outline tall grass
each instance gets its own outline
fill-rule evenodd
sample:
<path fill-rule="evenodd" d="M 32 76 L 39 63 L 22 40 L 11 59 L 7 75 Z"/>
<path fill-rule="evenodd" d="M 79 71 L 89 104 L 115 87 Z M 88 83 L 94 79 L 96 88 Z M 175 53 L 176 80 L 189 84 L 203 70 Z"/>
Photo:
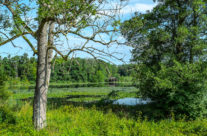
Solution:
<path fill-rule="evenodd" d="M 73 104 L 83 101 L 98 101 L 104 98 L 112 99 L 116 99 L 124 97 L 136 97 L 138 89 L 131 87 L 98 87 L 100 88 L 93 87 L 90 88 L 71 88 L 59 89 L 55 88 L 49 90 L 48 97 L 47 124 L 47 128 L 40 131 L 36 131 L 33 127 L 32 120 L 32 106 L 31 101 L 25 102 L 21 100 L 15 100 L 18 99 L 26 99 L 33 96 L 33 91 L 23 90 L 13 90 L 13 95 L 8 101 L 7 107 L 9 106 L 13 111 L 11 117 L 15 117 L 15 122 L 11 123 L 9 119 L 0 123 L 0 136 L 182 136 L 187 135 L 191 136 L 202 135 L 200 136 L 207 135 L 207 119 L 203 119 L 191 121 L 186 121 L 185 119 L 179 120 L 174 120 L 173 116 L 169 119 L 165 119 L 157 121 L 150 120 L 143 118 L 141 114 L 139 114 L 139 108 L 135 106 L 133 107 L 127 107 L 116 105 L 109 105 L 101 103 L 96 103 L 96 107 L 91 105 L 77 104 Z M 154 111 L 146 108 L 146 113 L 157 113 Z M 61 103 L 66 102 L 69 100 L 75 103 Z M 78 96 L 91 96 L 89 97 L 76 97 Z"/>
<path fill-rule="evenodd" d="M 168 120 L 162 120 L 158 122 L 144 120 L 139 117 L 136 119 L 132 119 L 124 117 L 121 118 L 114 113 L 110 110 L 106 112 L 100 111 L 94 107 L 88 108 L 80 107 L 82 106 L 75 107 L 71 105 L 59 107 L 58 109 L 52 109 L 48 110 L 47 116 L 47 120 L 48 126 L 44 129 L 39 132 L 33 129 L 32 120 L 32 107 L 30 103 L 25 103 L 16 113 L 17 119 L 16 124 L 2 123 L 0 125 L 0 135 L 3 136 L 167 136 L 200 135 L 207 135 L 207 120 L 205 119 L 185 122 L 184 120 L 175 121 L 174 119 Z"/>

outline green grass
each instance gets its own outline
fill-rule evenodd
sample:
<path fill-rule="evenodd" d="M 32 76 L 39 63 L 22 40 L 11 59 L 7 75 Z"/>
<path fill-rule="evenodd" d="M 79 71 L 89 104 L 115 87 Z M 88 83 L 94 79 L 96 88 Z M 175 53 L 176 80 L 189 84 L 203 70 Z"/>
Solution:
<path fill-rule="evenodd" d="M 17 120 L 16 124 L 12 124 L 4 123 L 0 124 L 0 135 L 3 136 L 180 136 L 187 135 L 191 136 L 202 135 L 207 135 L 207 119 L 191 121 L 186 122 L 182 120 L 176 121 L 172 120 L 162 120 L 158 122 L 143 120 L 139 118 L 135 119 L 132 119 L 124 117 L 121 118 L 114 113 L 110 110 L 106 112 L 101 111 L 95 108 L 97 107 L 86 108 L 81 106 L 75 107 L 71 105 L 66 106 L 62 106 L 56 109 L 48 110 L 47 115 L 47 119 L 48 127 L 38 132 L 33 129 L 32 120 L 32 108 L 31 104 L 27 103 L 17 112 L 15 113 Z"/>
<path fill-rule="evenodd" d="M 115 99 L 127 97 L 137 97 L 137 93 L 138 91 L 136 88 L 132 87 L 82 87 L 78 88 L 50 88 L 48 92 L 48 98 L 60 98 L 73 97 L 80 96 L 80 101 L 82 101 L 85 95 L 88 98 L 86 99 L 96 100 L 100 100 L 107 97 L 109 93 L 110 94 L 113 90 L 116 93 L 115 96 L 110 97 L 114 99 Z M 34 96 L 34 89 L 12 89 L 9 91 L 13 93 L 12 97 L 14 97 L 11 99 L 25 99 L 30 98 Z M 75 99 L 76 101 L 78 100 L 76 99 Z"/>
<path fill-rule="evenodd" d="M 82 87 L 78 88 L 50 88 L 48 94 L 47 121 L 47 128 L 40 131 L 34 130 L 32 123 L 32 98 L 34 93 L 34 89 L 14 89 L 10 90 L 13 94 L 8 103 L 8 107 L 12 107 L 14 117 L 16 117 L 16 124 L 11 124 L 7 122 L 0 123 L 0 136 L 181 136 L 185 135 L 190 136 L 203 136 L 207 135 L 207 119 L 203 119 L 191 121 L 186 121 L 183 119 L 175 121 L 173 118 L 156 121 L 148 119 L 141 114 L 140 113 L 140 109 L 136 106 L 122 106 L 102 103 L 104 102 L 101 101 L 107 99 L 112 100 L 127 97 L 137 97 L 138 90 L 133 87 Z M 154 113 L 154 111 L 149 109 L 144 107 L 146 113 Z M 20 100 L 24 98 L 27 102 Z"/>

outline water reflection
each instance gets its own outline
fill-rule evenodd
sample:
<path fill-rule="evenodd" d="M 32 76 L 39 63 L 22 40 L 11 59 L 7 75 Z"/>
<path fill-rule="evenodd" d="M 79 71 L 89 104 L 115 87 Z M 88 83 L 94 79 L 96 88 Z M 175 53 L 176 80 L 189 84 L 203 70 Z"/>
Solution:
<path fill-rule="evenodd" d="M 113 104 L 124 105 L 134 106 L 135 105 L 141 105 L 150 103 L 152 101 L 148 98 L 149 99 L 135 98 L 121 98 L 123 99 L 119 99 L 113 102 Z"/>

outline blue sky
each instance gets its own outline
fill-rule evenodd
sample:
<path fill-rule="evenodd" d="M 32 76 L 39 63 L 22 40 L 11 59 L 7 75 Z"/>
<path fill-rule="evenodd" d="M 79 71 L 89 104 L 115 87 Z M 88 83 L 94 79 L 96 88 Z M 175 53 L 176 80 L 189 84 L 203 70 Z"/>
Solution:
<path fill-rule="evenodd" d="M 128 5 L 123 8 L 121 12 L 122 14 L 122 20 L 126 20 L 131 18 L 132 17 L 134 12 L 138 11 L 139 12 L 144 12 L 147 10 L 151 10 L 156 4 L 152 1 L 154 0 L 129 0 L 129 1 Z M 10 54 L 12 56 L 17 55 L 21 55 L 24 53 L 28 53 L 30 57 L 33 54 L 29 46 L 25 43 L 23 39 L 19 38 L 14 41 L 15 44 L 20 46 L 20 48 L 14 48 L 11 43 L 8 44 L 0 47 L 0 56 L 6 56 Z M 132 48 L 125 46 L 121 46 L 113 45 L 110 49 L 110 50 L 114 50 L 115 52 L 119 52 L 119 54 L 117 54 L 117 57 L 120 58 L 124 56 L 124 61 L 127 63 L 129 63 L 131 56 L 131 52 Z M 81 53 L 77 53 L 76 56 L 77 57 L 83 57 L 85 58 L 90 57 L 89 55 Z M 113 63 L 117 64 L 121 64 L 123 63 L 117 60 L 111 60 Z M 74 43 L 78 41 L 78 39 L 73 39 L 73 41 Z M 35 45 L 36 43 L 36 41 L 32 41 L 34 42 Z M 108 59 L 110 59 L 109 57 Z"/>

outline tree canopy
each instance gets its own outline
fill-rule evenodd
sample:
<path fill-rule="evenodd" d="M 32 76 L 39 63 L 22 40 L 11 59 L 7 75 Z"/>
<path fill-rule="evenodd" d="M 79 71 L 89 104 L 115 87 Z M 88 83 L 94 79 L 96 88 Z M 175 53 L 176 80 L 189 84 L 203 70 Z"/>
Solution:
<path fill-rule="evenodd" d="M 134 52 L 134 60 L 138 60 L 140 63 L 145 62 L 153 63 L 154 62 L 168 62 L 174 59 L 184 62 L 192 62 L 204 57 L 207 37 L 206 36 L 207 23 L 206 10 L 206 2 L 203 0 L 194 0 L 190 1 L 178 0 L 174 1 L 166 0 L 163 2 L 159 2 L 158 4 L 152 11 L 145 14 L 135 13 L 135 17 L 125 22 L 122 28 L 123 35 L 127 38 L 129 45 L 135 47 Z"/>
<path fill-rule="evenodd" d="M 135 13 L 135 16 L 129 20 L 124 22 L 122 26 L 122 34 L 126 37 L 128 44 L 134 47 L 133 54 L 133 61 L 138 64 L 136 77 L 136 82 L 143 96 L 150 98 L 157 103 L 157 107 L 163 109 L 160 111 L 164 111 L 165 115 L 173 112 L 177 114 L 184 114 L 190 117 L 196 117 L 206 115 L 206 100 L 205 102 L 206 94 L 206 59 L 207 39 L 206 35 L 207 29 L 207 11 L 206 9 L 207 1 L 203 0 L 193 0 L 189 1 L 181 0 L 159 0 L 157 5 L 153 10 L 146 13 Z"/>

